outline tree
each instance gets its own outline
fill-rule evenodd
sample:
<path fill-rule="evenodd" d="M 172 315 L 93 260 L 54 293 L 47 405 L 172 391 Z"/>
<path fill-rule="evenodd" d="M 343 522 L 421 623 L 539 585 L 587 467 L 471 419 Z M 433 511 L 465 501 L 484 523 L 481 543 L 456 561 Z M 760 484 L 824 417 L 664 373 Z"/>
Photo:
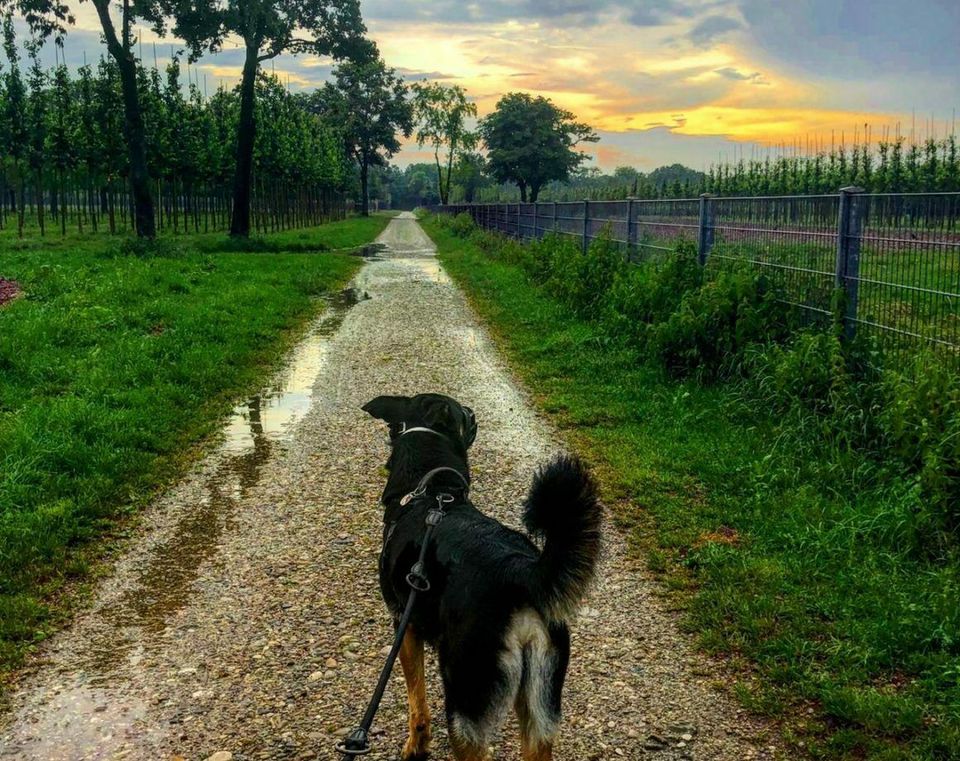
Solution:
<path fill-rule="evenodd" d="M 155 236 L 154 210 L 146 158 L 146 139 L 137 86 L 137 60 L 133 52 L 132 26 L 138 18 L 149 23 L 156 33 L 162 34 L 165 28 L 163 11 L 157 0 L 122 0 L 120 7 L 120 25 L 119 34 L 110 13 L 110 0 L 91 0 L 96 10 L 109 53 L 116 62 L 120 76 L 124 113 L 124 127 L 130 163 L 129 176 L 137 234 L 142 237 L 151 238 Z M 39 42 L 53 36 L 60 44 L 68 26 L 75 22 L 67 4 L 57 0 L 0 0 L 0 10 L 7 16 L 12 10 L 22 14 Z"/>
<path fill-rule="evenodd" d="M 453 168 L 453 175 L 457 186 L 462 190 L 463 200 L 467 203 L 474 202 L 478 190 L 489 183 L 489 179 L 485 176 L 486 164 L 482 155 L 476 152 L 464 152 L 459 157 Z"/>
<path fill-rule="evenodd" d="M 599 138 L 589 125 L 575 121 L 573 114 L 554 105 L 551 100 L 541 96 L 535 97 L 525 93 L 509 93 L 499 100 L 494 111 L 480 121 L 479 131 L 488 151 L 487 158 L 491 174 L 498 182 L 513 182 L 519 186 L 522 202 L 535 202 L 543 185 L 556 179 L 562 181 L 589 156 L 575 149 L 583 142 L 598 142 Z"/>
<path fill-rule="evenodd" d="M 373 59 L 365 62 L 344 62 L 335 69 L 335 84 L 328 83 L 312 97 L 312 107 L 323 119 L 337 128 L 343 137 L 347 154 L 357 162 L 361 185 L 361 209 L 364 216 L 369 215 L 369 167 L 384 165 L 400 148 L 398 133 L 408 138 L 413 130 L 413 108 L 407 97 L 406 87 L 402 79 L 377 56 Z"/>
<path fill-rule="evenodd" d="M 467 100 L 464 89 L 459 86 L 446 86 L 440 83 L 421 82 L 412 84 L 414 115 L 418 128 L 416 139 L 420 148 L 428 143 L 433 146 L 437 175 L 437 185 L 442 205 L 448 203 L 454 162 L 456 157 L 476 146 L 476 137 L 466 128 L 466 117 L 476 117 L 477 109 L 475 104 Z M 446 146 L 445 172 L 441 165 L 440 154 Z"/>
<path fill-rule="evenodd" d="M 234 182 L 231 236 L 248 237 L 250 229 L 250 206 L 256 130 L 255 105 L 256 81 L 261 64 L 285 52 L 310 54 L 365 60 L 372 56 L 372 44 L 363 38 L 366 29 L 362 22 L 358 0 L 162 0 L 169 13 L 177 17 L 173 32 L 185 41 L 190 49 L 190 60 L 194 61 L 206 50 L 215 52 L 221 49 L 225 40 L 233 34 L 242 38 L 246 50 L 240 88 L 240 108 L 237 129 L 237 158 Z"/>

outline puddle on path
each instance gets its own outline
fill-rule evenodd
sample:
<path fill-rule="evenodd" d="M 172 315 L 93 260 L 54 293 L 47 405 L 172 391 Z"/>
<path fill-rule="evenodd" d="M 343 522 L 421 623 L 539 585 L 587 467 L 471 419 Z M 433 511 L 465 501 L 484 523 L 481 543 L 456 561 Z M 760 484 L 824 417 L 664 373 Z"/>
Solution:
<path fill-rule="evenodd" d="M 365 292 L 350 288 L 327 300 L 327 308 L 293 350 L 287 364 L 268 387 L 235 408 L 224 430 L 221 461 L 214 472 L 205 480 L 198 504 L 180 518 L 169 539 L 152 549 L 134 584 L 101 612 L 109 627 L 104 628 L 102 641 L 90 641 L 84 664 L 92 684 L 108 682 L 110 673 L 122 663 L 136 657 L 139 649 L 137 641 L 145 635 L 157 635 L 163 632 L 173 614 L 188 603 L 192 593 L 191 586 L 204 562 L 216 555 L 221 535 L 230 525 L 238 502 L 258 481 L 261 468 L 269 459 L 275 447 L 288 440 L 295 426 L 309 410 L 313 401 L 314 383 L 327 357 L 331 337 L 338 330 L 351 306 L 370 297 Z"/>
<path fill-rule="evenodd" d="M 376 261 L 381 259 L 380 255 L 389 248 L 386 244 L 374 242 L 363 246 L 350 252 L 350 255 Z"/>
<path fill-rule="evenodd" d="M 440 284 L 447 284 L 451 283 L 451 279 L 443 269 L 435 256 L 420 258 L 411 258 L 405 257 L 392 260 L 408 266 L 417 271 L 417 273 L 423 275 L 426 280 Z"/>

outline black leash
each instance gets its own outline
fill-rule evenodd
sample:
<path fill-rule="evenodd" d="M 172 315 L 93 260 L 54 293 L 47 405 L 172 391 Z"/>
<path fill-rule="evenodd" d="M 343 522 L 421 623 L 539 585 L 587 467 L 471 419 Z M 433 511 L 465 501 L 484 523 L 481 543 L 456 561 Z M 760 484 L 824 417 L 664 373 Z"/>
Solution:
<path fill-rule="evenodd" d="M 455 499 L 450 493 L 440 492 L 435 497 L 437 504 L 428 511 L 425 521 L 426 527 L 418 559 L 412 567 L 406 578 L 410 591 L 404 610 L 397 627 L 394 641 L 381 672 L 375 689 L 360 723 L 346 738 L 337 744 L 336 749 L 342 754 L 344 761 L 370 753 L 369 733 L 404 638 L 418 593 L 429 591 L 430 583 L 425 574 L 424 562 L 429 541 L 434 530 L 445 515 L 445 505 L 452 503 Z M 405 506 L 413 500 L 423 498 L 430 481 L 438 473 L 448 471 L 456 474 L 464 484 L 466 494 L 470 484 L 458 470 L 448 467 L 441 467 L 429 471 L 421 480 L 416 488 L 401 499 L 400 504 Z"/>

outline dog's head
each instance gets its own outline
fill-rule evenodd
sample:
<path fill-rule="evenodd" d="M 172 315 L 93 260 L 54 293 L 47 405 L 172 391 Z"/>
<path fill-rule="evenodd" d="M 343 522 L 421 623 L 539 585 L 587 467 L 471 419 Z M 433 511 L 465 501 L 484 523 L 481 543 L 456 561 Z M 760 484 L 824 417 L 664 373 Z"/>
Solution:
<path fill-rule="evenodd" d="M 401 396 L 378 396 L 364 405 L 362 409 L 374 417 L 388 423 L 392 442 L 406 430 L 418 427 L 428 428 L 453 440 L 462 443 L 464 450 L 468 449 L 475 439 L 477 431 L 476 419 L 472 409 L 447 396 L 441 394 L 427 393 L 411 397 Z"/>

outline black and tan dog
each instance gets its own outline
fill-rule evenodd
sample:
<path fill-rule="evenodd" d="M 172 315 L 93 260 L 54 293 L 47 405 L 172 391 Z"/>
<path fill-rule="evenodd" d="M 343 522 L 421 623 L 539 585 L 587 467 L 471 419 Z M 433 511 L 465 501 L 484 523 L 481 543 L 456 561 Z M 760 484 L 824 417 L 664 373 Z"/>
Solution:
<path fill-rule="evenodd" d="M 387 606 L 398 621 L 408 596 L 407 575 L 419 555 L 427 511 L 436 504 L 434 496 L 440 492 L 454 496 L 427 549 L 425 570 L 432 587 L 417 599 L 400 654 L 409 697 L 409 736 L 403 751 L 403 761 L 426 758 L 430 737 L 430 719 L 425 695 L 424 642 L 436 648 L 443 681 L 450 740 L 456 761 L 485 761 L 491 740 L 513 705 L 519 719 L 524 761 L 549 761 L 560 715 L 561 694 L 569 656 L 568 626 L 591 579 L 599 552 L 601 512 L 593 483 L 578 459 L 561 456 L 542 468 L 534 479 L 522 516 L 530 534 L 544 539 L 542 551 L 526 536 L 482 514 L 468 500 L 465 487 L 469 479 L 467 452 L 477 433 L 473 412 L 449 397 L 434 393 L 410 397 L 380 396 L 363 406 L 364 411 L 389 424 L 392 451 L 387 464 L 389 477 L 381 499 L 385 509 L 384 543 L 380 559 L 380 584 Z M 429 471 L 449 467 L 433 476 L 422 499 L 406 499 Z"/>

